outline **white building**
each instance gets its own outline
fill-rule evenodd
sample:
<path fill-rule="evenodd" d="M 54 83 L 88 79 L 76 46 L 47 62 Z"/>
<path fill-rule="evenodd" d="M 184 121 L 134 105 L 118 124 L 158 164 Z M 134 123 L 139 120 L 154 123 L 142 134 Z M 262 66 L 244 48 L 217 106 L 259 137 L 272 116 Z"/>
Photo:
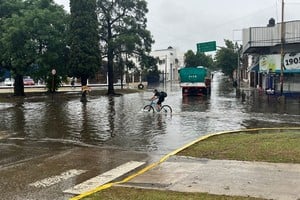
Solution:
<path fill-rule="evenodd" d="M 150 55 L 158 59 L 158 69 L 161 73 L 160 80 L 161 81 L 165 80 L 168 81 L 178 80 L 178 69 L 184 66 L 184 57 L 183 53 L 180 53 L 177 49 L 170 47 L 166 49 L 156 50 L 151 52 Z"/>

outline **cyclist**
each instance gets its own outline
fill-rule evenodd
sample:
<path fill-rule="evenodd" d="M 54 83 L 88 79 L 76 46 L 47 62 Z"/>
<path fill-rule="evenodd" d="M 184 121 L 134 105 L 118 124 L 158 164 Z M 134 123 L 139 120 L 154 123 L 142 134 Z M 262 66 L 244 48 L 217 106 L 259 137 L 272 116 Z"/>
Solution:
<path fill-rule="evenodd" d="M 155 88 L 153 92 L 154 94 L 151 99 L 152 101 L 156 99 L 158 99 L 156 105 L 157 103 L 157 110 L 159 110 L 160 112 L 162 102 L 164 101 L 165 97 L 163 94 L 156 89 Z"/>

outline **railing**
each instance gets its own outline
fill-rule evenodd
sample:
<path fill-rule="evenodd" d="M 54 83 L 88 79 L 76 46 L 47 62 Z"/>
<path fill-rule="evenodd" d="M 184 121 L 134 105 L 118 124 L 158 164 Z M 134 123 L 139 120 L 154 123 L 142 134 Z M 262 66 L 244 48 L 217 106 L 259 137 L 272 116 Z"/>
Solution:
<path fill-rule="evenodd" d="M 251 27 L 247 29 L 243 29 L 243 52 L 246 52 L 249 48 L 254 47 L 270 47 L 278 45 L 282 44 L 281 43 L 281 23 L 279 23 L 272 27 Z M 285 22 L 285 44 L 287 44 L 300 43 L 300 20 L 295 21 Z"/>

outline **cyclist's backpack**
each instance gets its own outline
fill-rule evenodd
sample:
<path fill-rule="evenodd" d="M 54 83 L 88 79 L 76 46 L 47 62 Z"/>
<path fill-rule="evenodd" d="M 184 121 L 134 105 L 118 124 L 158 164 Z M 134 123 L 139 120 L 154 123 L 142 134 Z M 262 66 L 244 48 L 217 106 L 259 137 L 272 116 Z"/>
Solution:
<path fill-rule="evenodd" d="M 163 91 L 161 91 L 161 96 L 165 98 L 166 96 L 167 98 L 167 93 Z"/>

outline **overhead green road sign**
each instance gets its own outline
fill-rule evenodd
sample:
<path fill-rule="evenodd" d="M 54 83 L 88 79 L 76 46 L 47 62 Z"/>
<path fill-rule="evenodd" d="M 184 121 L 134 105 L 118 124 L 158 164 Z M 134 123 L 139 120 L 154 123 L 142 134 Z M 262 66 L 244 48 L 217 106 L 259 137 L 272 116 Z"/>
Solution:
<path fill-rule="evenodd" d="M 216 41 L 209 41 L 211 42 L 197 43 L 197 52 L 204 52 L 215 51 L 216 49 Z"/>

